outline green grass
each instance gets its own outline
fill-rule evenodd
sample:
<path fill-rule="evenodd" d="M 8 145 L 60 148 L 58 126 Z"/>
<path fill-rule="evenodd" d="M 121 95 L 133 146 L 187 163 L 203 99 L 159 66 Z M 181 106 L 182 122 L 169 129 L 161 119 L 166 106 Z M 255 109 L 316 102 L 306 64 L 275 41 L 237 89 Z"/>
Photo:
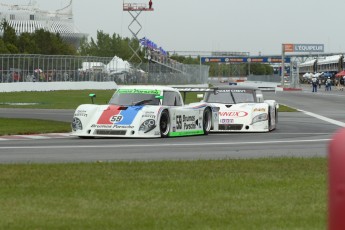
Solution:
<path fill-rule="evenodd" d="M 71 124 L 67 122 L 51 121 L 46 120 L 30 119 L 20 119 L 4 118 L 0 118 L 1 129 L 0 130 L 0 136 L 3 135 L 11 135 L 18 134 L 16 135 L 25 134 L 50 133 L 70 132 L 71 130 Z"/>
<path fill-rule="evenodd" d="M 287 106 L 285 105 L 279 104 L 279 107 L 278 112 L 297 112 L 299 111 L 295 109 Z"/>
<path fill-rule="evenodd" d="M 276 230 L 293 229 L 314 230 L 326 228 L 327 198 L 326 178 L 327 163 L 325 158 L 273 158 L 267 159 L 192 161 L 134 162 L 66 164 L 42 164 L 0 165 L 0 205 L 0 229 L 120 229 L 195 229 Z"/>
<path fill-rule="evenodd" d="M 88 95 L 91 93 L 95 93 L 96 97 L 94 100 L 96 104 L 107 104 L 114 92 L 114 90 L 68 90 L 64 91 L 26 92 L 0 93 L 0 107 L 5 108 L 28 108 L 51 109 L 75 109 L 81 104 L 88 104 L 92 103 Z M 33 105 L 9 105 L 6 103 L 38 103 Z"/>

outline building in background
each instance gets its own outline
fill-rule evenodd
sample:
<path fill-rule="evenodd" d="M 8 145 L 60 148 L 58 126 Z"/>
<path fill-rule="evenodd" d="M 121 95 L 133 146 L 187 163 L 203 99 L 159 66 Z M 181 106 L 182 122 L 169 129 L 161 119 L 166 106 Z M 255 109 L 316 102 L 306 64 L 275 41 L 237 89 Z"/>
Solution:
<path fill-rule="evenodd" d="M 10 26 L 14 28 L 17 34 L 20 34 L 24 32 L 33 33 L 39 29 L 43 29 L 52 33 L 59 33 L 62 39 L 77 48 L 79 47 L 80 41 L 83 37 L 87 37 L 87 34 L 81 33 L 77 30 L 74 24 L 72 6 L 72 0 L 70 0 L 69 4 L 62 8 L 55 11 L 47 11 L 38 9 L 35 1 L 31 1 L 26 5 L 15 5 L 0 3 L 0 20 L 6 20 Z M 0 27 L 0 37 L 3 32 Z"/>

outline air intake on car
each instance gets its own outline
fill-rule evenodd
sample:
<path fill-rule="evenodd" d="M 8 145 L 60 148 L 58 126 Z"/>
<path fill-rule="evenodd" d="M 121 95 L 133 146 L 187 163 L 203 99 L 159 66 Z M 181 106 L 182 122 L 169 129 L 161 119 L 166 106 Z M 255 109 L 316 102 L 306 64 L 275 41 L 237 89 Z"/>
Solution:
<path fill-rule="evenodd" d="M 243 126 L 242 124 L 220 124 L 219 126 L 219 130 L 242 130 Z"/>
<path fill-rule="evenodd" d="M 128 131 L 124 130 L 95 130 L 95 134 L 98 135 L 126 135 L 126 132 Z"/>

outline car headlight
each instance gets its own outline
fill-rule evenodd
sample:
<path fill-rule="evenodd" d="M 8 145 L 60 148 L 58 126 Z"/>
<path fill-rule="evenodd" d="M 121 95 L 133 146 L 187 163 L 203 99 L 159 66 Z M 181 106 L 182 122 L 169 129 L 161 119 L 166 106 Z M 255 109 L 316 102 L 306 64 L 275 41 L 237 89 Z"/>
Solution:
<path fill-rule="evenodd" d="M 142 132 L 146 133 L 152 130 L 156 127 L 155 120 L 153 119 L 147 119 L 149 120 L 145 120 L 141 125 L 140 124 L 139 131 L 144 131 Z"/>
<path fill-rule="evenodd" d="M 252 124 L 263 121 L 268 120 L 268 115 L 267 113 L 263 113 L 261 114 L 260 114 L 256 116 L 252 119 Z"/>
<path fill-rule="evenodd" d="M 71 125 L 72 126 L 72 130 L 74 131 L 81 130 L 83 129 L 81 120 L 78 118 L 74 117 Z"/>

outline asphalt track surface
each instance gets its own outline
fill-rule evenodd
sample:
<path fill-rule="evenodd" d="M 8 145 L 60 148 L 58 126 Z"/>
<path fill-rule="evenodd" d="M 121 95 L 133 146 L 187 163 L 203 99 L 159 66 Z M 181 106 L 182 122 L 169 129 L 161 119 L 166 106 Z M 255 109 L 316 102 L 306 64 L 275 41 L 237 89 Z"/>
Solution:
<path fill-rule="evenodd" d="M 345 127 L 345 91 L 337 91 L 325 92 L 323 88 L 316 93 L 312 93 L 310 88 L 306 88 L 302 91 L 264 92 L 265 99 L 274 99 L 281 103 L 302 110 L 301 112 L 293 112 L 279 113 L 279 121 L 277 129 L 269 133 L 212 133 L 207 136 L 198 136 L 157 139 L 114 139 L 110 138 L 94 139 L 80 139 L 76 137 L 54 138 L 40 140 L 12 140 L 0 142 L 0 163 L 44 163 L 117 161 L 179 160 L 220 159 L 260 158 L 265 157 L 326 157 L 329 142 L 333 136 L 341 127 Z M 5 117 L 50 119 L 52 120 L 71 121 L 73 110 L 0 109 L 0 116 Z"/>

